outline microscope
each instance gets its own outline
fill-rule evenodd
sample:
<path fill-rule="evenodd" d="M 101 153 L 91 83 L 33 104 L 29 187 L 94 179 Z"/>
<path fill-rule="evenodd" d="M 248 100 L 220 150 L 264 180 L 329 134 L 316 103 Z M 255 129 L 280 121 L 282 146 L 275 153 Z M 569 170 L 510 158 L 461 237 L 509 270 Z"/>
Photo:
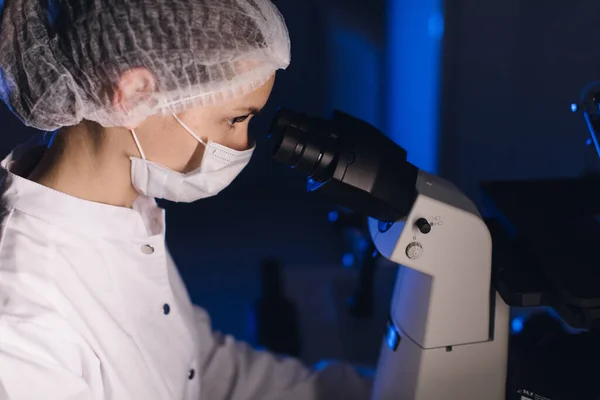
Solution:
<path fill-rule="evenodd" d="M 372 397 L 377 400 L 482 400 L 505 400 L 509 331 L 509 308 L 492 286 L 492 240 L 488 227 L 473 202 L 451 183 L 437 176 L 422 171 L 407 161 L 405 151 L 373 126 L 337 110 L 331 121 L 310 117 L 281 108 L 274 120 L 270 136 L 274 159 L 308 176 L 307 190 L 322 193 L 335 203 L 369 216 L 369 230 L 376 249 L 383 256 L 400 265 L 391 302 L 387 332 L 382 344 Z"/>

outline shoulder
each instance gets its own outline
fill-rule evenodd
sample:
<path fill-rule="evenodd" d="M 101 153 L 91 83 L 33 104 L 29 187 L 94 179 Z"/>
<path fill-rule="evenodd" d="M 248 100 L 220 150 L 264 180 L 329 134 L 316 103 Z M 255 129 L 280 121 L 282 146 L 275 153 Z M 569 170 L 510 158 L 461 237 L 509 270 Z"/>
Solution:
<path fill-rule="evenodd" d="M 11 320 L 23 316 L 30 318 L 39 314 L 45 316 L 50 308 L 47 298 L 55 293 L 54 281 L 48 271 L 48 265 L 52 259 L 52 246 L 47 238 L 48 233 L 37 233 L 33 227 L 36 223 L 35 219 L 23 214 L 19 211 L 2 208 L 0 212 L 0 321 Z"/>
<path fill-rule="evenodd" d="M 45 359 L 49 362 L 55 362 L 75 372 L 81 368 L 81 360 L 91 354 L 85 341 L 64 315 L 56 307 L 54 303 L 60 303 L 64 300 L 54 283 L 43 274 L 35 274 L 29 271 L 17 268 L 11 272 L 5 269 L 4 265 L 0 265 L 0 335 L 2 346 L 0 353 L 0 365 L 4 364 L 1 358 L 8 356 L 25 358 L 30 357 Z"/>
<path fill-rule="evenodd" d="M 52 250 L 52 238 L 54 237 L 56 229 L 45 221 L 35 216 L 15 208 L 3 206 L 0 207 L 0 269 L 6 269 L 10 265 L 18 261 L 22 266 L 24 261 L 38 259 L 47 259 L 48 252 Z"/>
<path fill-rule="evenodd" d="M 0 379 L 6 385 L 3 377 L 12 377 L 17 371 L 19 375 L 26 374 L 42 374 L 49 376 L 57 374 L 70 376 L 76 379 L 83 379 L 90 369 L 98 369 L 99 361 L 93 352 L 85 342 L 59 313 L 40 304 L 25 299 L 13 300 L 0 308 L 0 336 L 2 343 L 2 351 L 0 351 Z"/>
<path fill-rule="evenodd" d="M 2 346 L 0 353 L 0 398 L 12 399 L 29 398 L 58 398 L 89 399 L 90 391 L 93 383 L 101 379 L 99 361 L 94 354 L 69 328 L 65 321 L 56 313 L 49 310 L 31 309 L 28 316 L 23 311 L 20 315 L 14 316 L 3 312 L 0 316 L 0 335 Z"/>
<path fill-rule="evenodd" d="M 0 376 L 12 365 L 30 361 L 39 364 L 57 365 L 76 373 L 81 371 L 82 359 L 92 354 L 81 337 L 56 306 L 65 300 L 48 266 L 52 259 L 53 250 L 47 237 L 49 233 L 44 231 L 42 222 L 33 217 L 14 210 L 9 210 L 2 208 L 0 212 L 0 339 L 2 346 L 0 353 Z"/>

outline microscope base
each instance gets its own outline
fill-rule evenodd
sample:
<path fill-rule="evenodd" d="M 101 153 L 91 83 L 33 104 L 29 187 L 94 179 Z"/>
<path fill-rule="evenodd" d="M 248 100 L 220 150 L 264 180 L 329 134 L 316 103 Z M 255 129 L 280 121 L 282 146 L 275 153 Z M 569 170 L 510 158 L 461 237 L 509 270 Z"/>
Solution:
<path fill-rule="evenodd" d="M 445 348 L 424 349 L 410 339 L 401 328 L 396 327 L 401 340 L 394 352 L 385 340 L 382 348 L 372 400 L 442 400 L 449 399 L 472 400 L 505 400 L 509 328 L 509 308 L 497 294 L 496 297 L 494 328 L 494 339 L 486 342 L 461 345 Z"/>

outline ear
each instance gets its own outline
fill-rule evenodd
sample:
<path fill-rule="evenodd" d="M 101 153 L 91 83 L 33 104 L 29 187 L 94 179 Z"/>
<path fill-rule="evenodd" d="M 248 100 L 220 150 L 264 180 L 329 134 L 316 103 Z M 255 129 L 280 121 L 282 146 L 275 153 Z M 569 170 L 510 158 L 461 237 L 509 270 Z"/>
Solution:
<path fill-rule="evenodd" d="M 134 68 L 122 74 L 113 91 L 113 107 L 125 113 L 132 109 L 138 104 L 146 99 L 148 95 L 154 92 L 156 88 L 156 81 L 153 75 L 145 68 Z M 139 124 L 134 124 L 135 126 L 127 126 L 128 129 L 134 129 Z"/>

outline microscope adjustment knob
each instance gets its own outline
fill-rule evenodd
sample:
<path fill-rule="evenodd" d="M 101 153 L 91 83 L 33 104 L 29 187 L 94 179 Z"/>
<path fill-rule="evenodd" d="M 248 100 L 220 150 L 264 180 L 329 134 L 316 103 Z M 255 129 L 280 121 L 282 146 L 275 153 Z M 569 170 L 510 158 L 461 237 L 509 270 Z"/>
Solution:
<path fill-rule="evenodd" d="M 421 244 L 417 242 L 412 242 L 407 246 L 406 250 L 406 254 L 409 259 L 414 260 L 420 258 L 423 252 L 423 248 Z"/>
<path fill-rule="evenodd" d="M 431 233 L 431 226 L 427 220 L 428 219 L 423 218 L 419 218 L 415 223 L 415 224 L 421 233 L 426 234 L 428 234 L 430 231 Z"/>

